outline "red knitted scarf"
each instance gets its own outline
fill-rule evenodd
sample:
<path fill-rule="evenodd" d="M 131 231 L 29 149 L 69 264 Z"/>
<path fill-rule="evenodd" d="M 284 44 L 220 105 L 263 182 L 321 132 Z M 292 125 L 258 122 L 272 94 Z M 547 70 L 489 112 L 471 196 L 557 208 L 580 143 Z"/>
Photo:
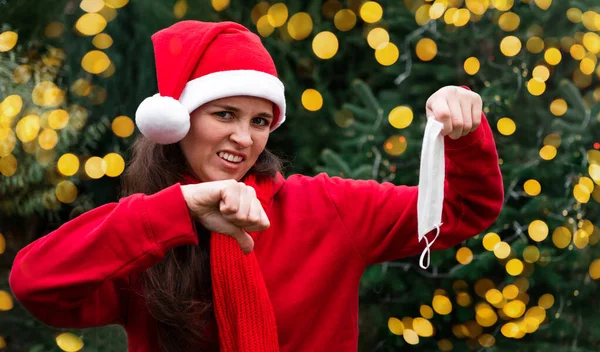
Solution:
<path fill-rule="evenodd" d="M 274 312 L 259 265 L 256 258 L 254 251 L 247 255 L 243 254 L 237 241 L 230 236 L 213 232 L 210 241 L 210 255 L 214 309 L 219 331 L 220 351 L 225 352 L 232 352 L 279 351 L 277 330 Z M 247 185 L 253 187 L 264 209 L 268 208 L 272 193 L 273 182 L 271 178 L 259 179 L 250 174 L 242 181 Z M 249 233 L 254 239 L 256 234 Z"/>

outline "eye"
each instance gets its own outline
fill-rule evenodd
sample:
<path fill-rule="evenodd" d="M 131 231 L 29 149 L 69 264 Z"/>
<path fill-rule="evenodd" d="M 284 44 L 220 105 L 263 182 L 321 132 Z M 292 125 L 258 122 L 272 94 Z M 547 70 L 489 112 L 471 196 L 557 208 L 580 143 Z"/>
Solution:
<path fill-rule="evenodd" d="M 269 120 L 266 119 L 261 117 L 256 117 L 252 119 L 252 122 L 260 126 L 269 126 L 270 124 Z"/>
<path fill-rule="evenodd" d="M 223 119 L 228 119 L 233 118 L 232 113 L 228 111 L 218 111 L 220 112 L 216 112 L 213 114 Z"/>

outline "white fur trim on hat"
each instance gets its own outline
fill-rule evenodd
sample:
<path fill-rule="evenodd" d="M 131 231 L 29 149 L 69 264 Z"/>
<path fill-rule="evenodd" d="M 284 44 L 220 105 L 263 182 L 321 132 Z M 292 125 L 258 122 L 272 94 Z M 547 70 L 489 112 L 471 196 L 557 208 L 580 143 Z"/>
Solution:
<path fill-rule="evenodd" d="M 187 83 L 183 91 L 179 100 L 189 113 L 193 112 L 198 107 L 208 102 L 222 98 L 241 95 L 258 97 L 266 99 L 277 105 L 279 109 L 279 115 L 275 124 L 271 125 L 271 132 L 281 125 L 285 120 L 286 107 L 283 83 L 275 76 L 261 71 L 251 70 L 231 70 L 211 73 L 192 80 Z"/>
<path fill-rule="evenodd" d="M 179 101 L 167 96 L 161 96 L 158 94 L 147 98 L 139 105 L 135 116 L 136 124 L 143 135 L 155 142 L 161 144 L 168 144 L 175 143 L 183 139 L 190 129 L 190 116 L 188 111 Z"/>

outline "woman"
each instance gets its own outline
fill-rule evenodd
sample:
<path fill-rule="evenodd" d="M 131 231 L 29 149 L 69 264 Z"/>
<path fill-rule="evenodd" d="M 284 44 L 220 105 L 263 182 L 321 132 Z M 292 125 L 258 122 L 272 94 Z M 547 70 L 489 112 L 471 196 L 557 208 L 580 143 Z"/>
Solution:
<path fill-rule="evenodd" d="M 357 350 L 358 284 L 367 265 L 414 255 L 424 250 L 425 245 L 417 240 L 417 188 L 335 178 L 321 174 L 315 177 L 296 175 L 283 179 L 278 159 L 265 149 L 269 134 L 285 121 L 285 97 L 272 60 L 258 37 L 239 24 L 182 21 L 153 35 L 159 94 L 143 101 L 136 113 L 136 123 L 144 136 L 135 141 L 132 160 L 124 177 L 124 197 L 117 203 L 105 204 L 70 221 L 18 252 L 9 281 L 16 299 L 33 315 L 50 326 L 76 328 L 120 324 L 127 330 L 129 351 L 341 351 Z M 446 249 L 487 229 L 498 216 L 503 200 L 503 186 L 491 129 L 481 111 L 480 96 L 460 87 L 444 87 L 427 99 L 427 113 L 443 124 L 446 170 L 441 231 L 433 249 Z"/>

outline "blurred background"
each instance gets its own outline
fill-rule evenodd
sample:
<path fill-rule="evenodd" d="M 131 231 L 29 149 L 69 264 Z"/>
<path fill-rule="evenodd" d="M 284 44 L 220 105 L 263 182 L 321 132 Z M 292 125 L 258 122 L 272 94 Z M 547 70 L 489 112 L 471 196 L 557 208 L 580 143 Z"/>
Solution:
<path fill-rule="evenodd" d="M 419 155 L 425 123 L 425 100 L 444 85 L 467 85 L 483 97 L 485 112 L 495 135 L 505 186 L 505 205 L 499 218 L 488 230 L 452 249 L 434 253 L 429 271 L 420 270 L 417 257 L 373 266 L 365 272 L 360 288 L 360 351 L 600 351 L 600 246 L 600 64 L 600 2 L 596 0 L 411 0 L 370 1 L 354 0 L 255 1 L 251 0 L 0 0 L 0 348 L 9 351 L 127 351 L 125 335 L 120 325 L 81 330 L 50 328 L 33 319 L 13 298 L 7 280 L 15 254 L 22 247 L 93 207 L 117 200 L 119 178 L 129 158 L 129 148 L 137 132 L 132 118 L 140 101 L 157 92 L 151 34 L 182 19 L 238 21 L 258 33 L 273 56 L 286 87 L 289 120 L 270 137 L 269 148 L 288 160 L 286 173 L 319 174 L 418 185 Z"/>

